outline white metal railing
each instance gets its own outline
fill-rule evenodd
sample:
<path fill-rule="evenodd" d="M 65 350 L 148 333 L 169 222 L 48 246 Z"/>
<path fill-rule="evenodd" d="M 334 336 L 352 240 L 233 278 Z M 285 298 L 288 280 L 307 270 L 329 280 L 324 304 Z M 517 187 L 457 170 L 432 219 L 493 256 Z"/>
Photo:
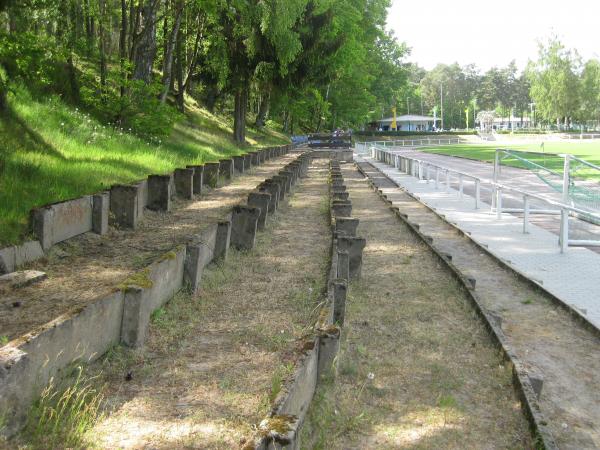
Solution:
<path fill-rule="evenodd" d="M 590 133 L 583 133 L 579 134 L 565 134 L 562 138 L 569 140 L 593 140 L 600 139 L 600 134 Z"/>
<path fill-rule="evenodd" d="M 518 212 L 523 213 L 523 234 L 529 234 L 529 218 L 531 214 L 561 214 L 558 244 L 562 253 L 566 252 L 568 246 L 600 246 L 600 240 L 579 240 L 569 239 L 569 219 L 571 215 L 580 216 L 588 216 L 600 222 L 600 215 L 551 199 L 491 180 L 479 177 L 403 154 L 393 153 L 388 149 L 371 145 L 370 150 L 372 158 L 393 166 L 400 171 L 430 183 L 431 181 L 435 181 L 435 188 L 439 189 L 441 174 L 446 179 L 442 182 L 445 186 L 445 190 L 449 193 L 453 175 L 458 181 L 459 186 L 458 194 L 461 199 L 464 195 L 464 180 L 471 180 L 475 186 L 474 208 L 479 209 L 481 205 L 481 183 L 492 185 L 492 201 L 491 210 L 496 213 L 498 221 L 502 218 L 502 212 L 511 213 Z M 504 193 L 511 193 L 521 197 L 523 201 L 523 208 L 502 208 Z M 531 207 L 531 200 L 539 201 L 556 209 L 540 209 Z M 432 178 L 432 169 L 434 173 Z"/>
<path fill-rule="evenodd" d="M 381 146 L 385 148 L 406 147 L 414 147 L 438 145 L 449 145 L 462 143 L 461 138 L 421 138 L 419 139 L 411 139 L 387 141 L 380 141 L 358 142 L 355 143 L 355 149 L 358 154 L 368 154 L 368 150 L 370 146 Z"/>

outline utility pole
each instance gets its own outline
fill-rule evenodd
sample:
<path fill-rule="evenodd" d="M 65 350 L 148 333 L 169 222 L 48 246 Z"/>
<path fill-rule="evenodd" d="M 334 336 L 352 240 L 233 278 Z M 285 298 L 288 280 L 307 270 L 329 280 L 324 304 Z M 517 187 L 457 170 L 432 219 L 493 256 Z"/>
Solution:
<path fill-rule="evenodd" d="M 441 108 L 441 124 L 442 132 L 444 129 L 444 123 L 443 104 L 443 84 L 440 84 L 440 90 Z"/>

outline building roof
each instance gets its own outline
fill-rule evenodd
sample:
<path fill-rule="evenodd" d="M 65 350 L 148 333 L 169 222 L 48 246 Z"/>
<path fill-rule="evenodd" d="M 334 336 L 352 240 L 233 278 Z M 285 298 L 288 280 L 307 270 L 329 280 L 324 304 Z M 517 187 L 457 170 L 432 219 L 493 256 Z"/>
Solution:
<path fill-rule="evenodd" d="M 420 122 L 418 121 L 425 122 L 423 121 L 433 122 L 434 118 L 429 116 L 413 115 L 403 115 L 395 117 L 397 122 Z M 376 121 L 379 123 L 391 123 L 394 117 L 390 117 Z M 440 120 L 439 118 L 434 120 Z"/>

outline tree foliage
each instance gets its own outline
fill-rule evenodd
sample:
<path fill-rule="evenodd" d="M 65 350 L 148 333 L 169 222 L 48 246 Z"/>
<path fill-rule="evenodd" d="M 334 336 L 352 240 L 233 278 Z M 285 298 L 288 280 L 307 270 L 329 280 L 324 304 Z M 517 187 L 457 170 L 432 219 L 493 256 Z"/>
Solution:
<path fill-rule="evenodd" d="M 0 80 L 0 95 L 6 92 L 7 79 L 24 83 L 40 95 L 52 91 L 110 121 L 138 132 L 167 133 L 176 115 L 175 110 L 184 111 L 186 95 L 209 107 L 233 115 L 235 140 L 244 142 L 247 116 L 256 116 L 256 124 L 262 126 L 270 116 L 281 121 L 289 132 L 347 126 L 358 127 L 391 105 L 407 78 L 402 61 L 407 48 L 384 30 L 390 0 L 26 0 L 22 1 L 0 0 L 0 64 L 3 68 Z"/>
<path fill-rule="evenodd" d="M 551 38 L 546 45 L 540 44 L 538 60 L 529 64 L 528 71 L 528 77 L 531 84 L 531 96 L 535 103 L 539 115 L 549 121 L 556 120 L 558 125 L 563 119 L 566 125 L 570 118 L 577 116 L 579 107 L 579 79 L 578 72 L 580 63 L 578 55 L 574 52 L 565 48 L 557 38 Z"/>

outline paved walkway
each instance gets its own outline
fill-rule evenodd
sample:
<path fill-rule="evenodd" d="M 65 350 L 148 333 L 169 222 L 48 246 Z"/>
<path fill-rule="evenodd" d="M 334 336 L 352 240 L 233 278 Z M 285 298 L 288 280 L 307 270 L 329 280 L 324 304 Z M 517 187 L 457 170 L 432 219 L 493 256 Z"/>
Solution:
<path fill-rule="evenodd" d="M 425 204 L 467 233 L 477 242 L 485 246 L 493 254 L 507 263 L 514 269 L 540 284 L 551 293 L 572 307 L 597 328 L 600 328 L 600 255 L 586 248 L 571 247 L 564 255 L 560 253 L 556 235 L 544 228 L 535 224 L 531 224 L 529 234 L 522 234 L 522 219 L 505 213 L 499 221 L 490 211 L 489 204 L 483 203 L 479 210 L 473 209 L 474 198 L 466 193 L 463 198 L 459 197 L 458 191 L 452 188 L 446 192 L 444 188 L 436 189 L 434 182 L 427 182 L 402 173 L 390 166 L 365 157 L 364 158 Z"/>
<path fill-rule="evenodd" d="M 485 180 L 491 180 L 493 176 L 493 165 L 487 162 L 430 153 L 407 149 L 394 152 L 426 161 L 445 167 L 473 175 Z M 562 194 L 551 188 L 532 172 L 527 170 L 502 165 L 500 177 L 498 181 L 506 185 L 539 195 L 552 200 L 561 201 Z M 600 240 L 600 226 L 579 220 L 570 220 L 570 239 Z M 558 236 L 560 227 L 560 215 L 530 215 L 530 221 Z M 514 194 L 504 193 L 503 198 L 503 207 L 508 208 L 523 208 L 523 201 L 521 197 Z M 490 184 L 482 182 L 481 189 L 481 199 L 488 204 L 491 204 L 492 189 Z M 476 195 L 474 181 L 465 179 L 464 184 L 464 192 L 472 196 Z M 530 205 L 535 208 L 548 209 L 548 205 L 543 202 L 532 200 Z M 450 181 L 452 186 L 458 189 L 458 180 L 455 178 Z M 589 247 L 589 249 L 600 254 L 600 247 Z"/>

